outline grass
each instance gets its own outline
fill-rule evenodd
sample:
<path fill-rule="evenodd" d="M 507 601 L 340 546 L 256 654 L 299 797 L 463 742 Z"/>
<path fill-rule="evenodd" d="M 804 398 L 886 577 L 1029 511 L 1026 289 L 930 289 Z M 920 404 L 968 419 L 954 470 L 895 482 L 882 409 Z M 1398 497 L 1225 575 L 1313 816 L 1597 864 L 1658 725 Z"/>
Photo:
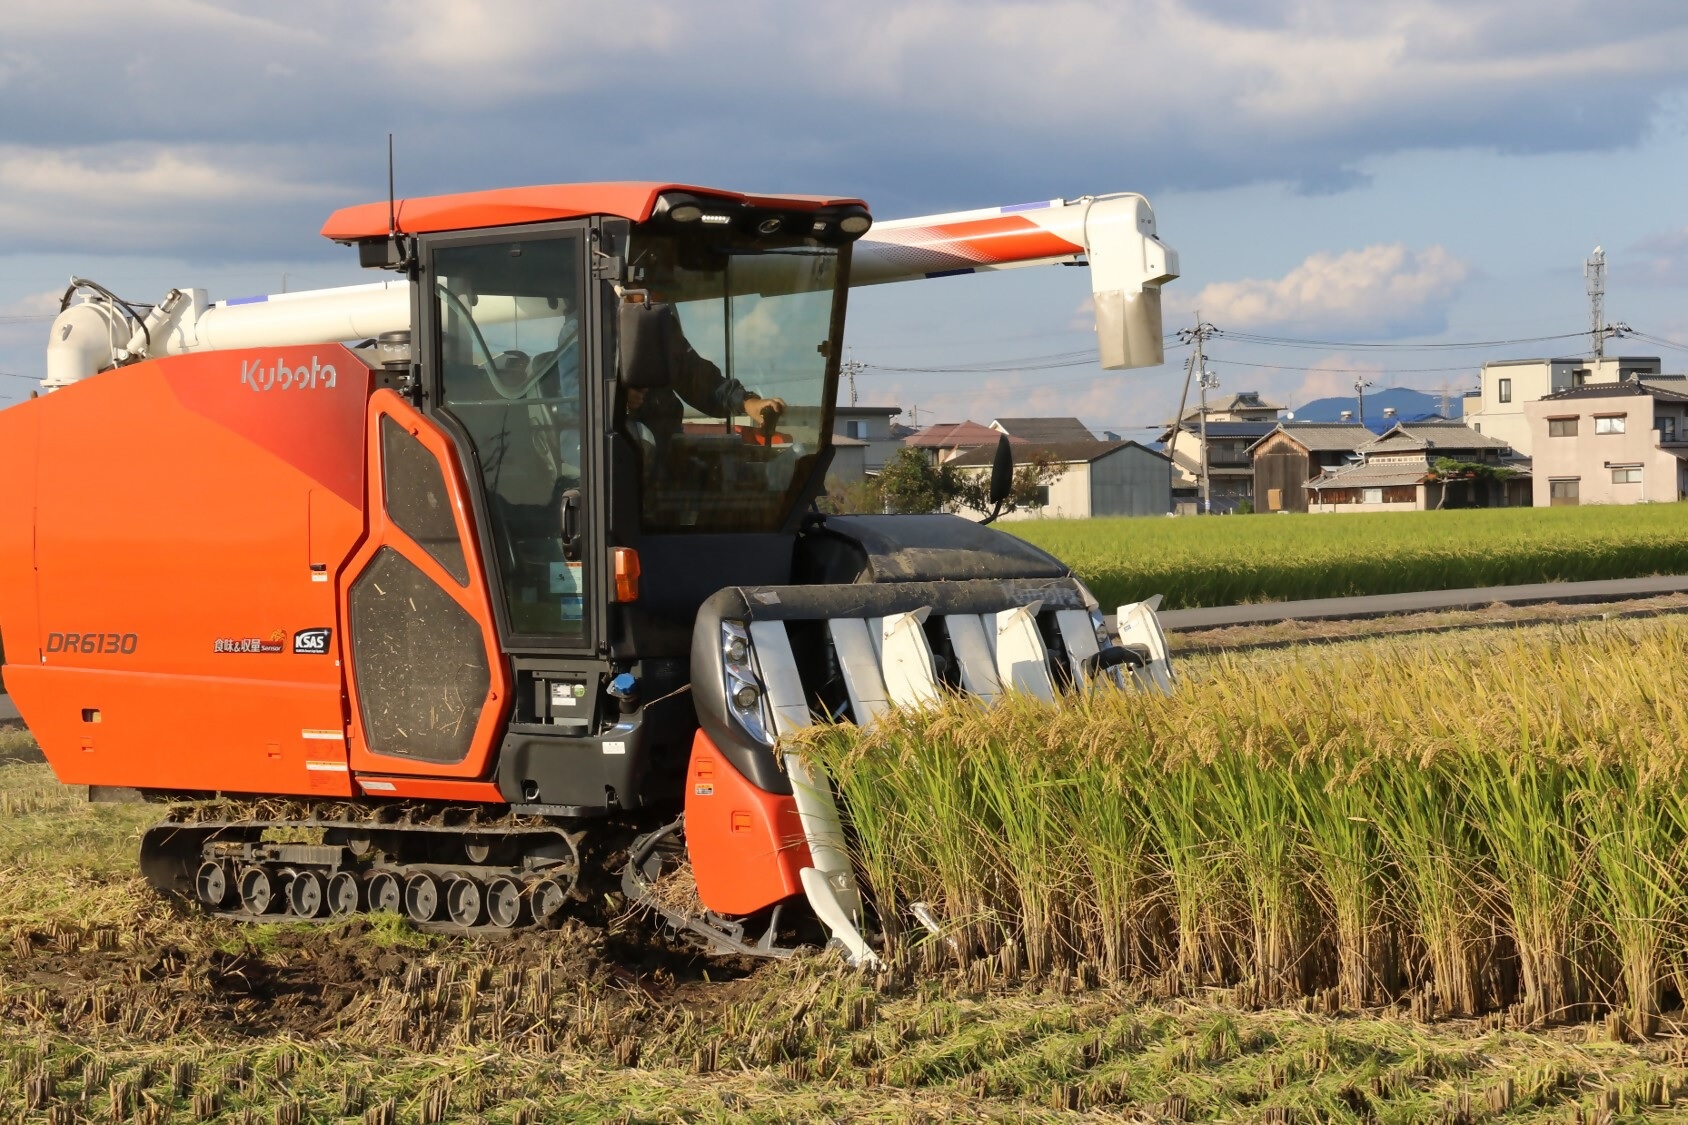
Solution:
<path fill-rule="evenodd" d="M 1557 581 L 1574 581 L 1688 573 L 1688 504 L 1347 514 L 1281 514 L 1216 518 L 1051 520 L 1014 521 L 1000 526 L 1055 554 L 1073 568 L 1107 608 L 1163 593 L 1165 609 Z"/>
<path fill-rule="evenodd" d="M 1681 759 L 1688 623 L 1667 619 L 1457 635 L 1189 659 L 1180 698 L 1125 697 L 1056 715 L 1016 702 L 990 721 L 965 708 L 897 720 L 876 736 L 827 742 L 846 789 L 877 793 L 859 854 L 881 903 L 932 902 L 954 943 L 903 931 L 879 974 L 851 973 L 829 954 L 747 967 L 673 954 L 632 926 L 608 935 L 576 927 L 504 943 L 423 938 L 394 917 L 330 927 L 237 924 L 198 917 L 151 896 L 134 873 L 134 844 L 155 808 L 87 804 L 80 790 L 58 786 L 21 737 L 0 735 L 0 965 L 0 1121 L 274 1122 L 805 1121 L 1645 1121 L 1678 1119 L 1688 1095 L 1688 1041 L 1676 1034 L 1683 952 Z M 1574 1011 L 1495 1008 L 1555 980 Z M 1458 972 L 1483 1015 L 1459 1017 Z M 1536 959 L 1525 987 L 1520 939 Z"/>

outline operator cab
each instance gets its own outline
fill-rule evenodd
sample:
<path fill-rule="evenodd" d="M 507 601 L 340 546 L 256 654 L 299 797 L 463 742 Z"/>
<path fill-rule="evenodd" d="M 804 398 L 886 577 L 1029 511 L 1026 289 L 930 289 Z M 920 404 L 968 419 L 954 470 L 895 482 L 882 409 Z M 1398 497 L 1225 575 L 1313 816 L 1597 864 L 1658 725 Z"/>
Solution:
<path fill-rule="evenodd" d="M 859 201 L 739 196 L 646 184 L 634 207 L 618 192 L 567 188 L 547 221 L 510 223 L 510 207 L 408 200 L 399 213 L 417 233 L 412 244 L 362 239 L 366 263 L 408 267 L 415 278 L 417 360 L 410 398 L 453 440 L 470 487 L 476 528 L 501 643 L 516 678 L 510 732 L 498 756 L 501 786 L 512 803 L 591 813 L 676 795 L 697 717 L 685 695 L 693 623 L 700 605 L 723 586 L 787 584 L 800 525 L 822 487 L 831 455 L 831 429 L 852 244 L 872 223 Z"/>

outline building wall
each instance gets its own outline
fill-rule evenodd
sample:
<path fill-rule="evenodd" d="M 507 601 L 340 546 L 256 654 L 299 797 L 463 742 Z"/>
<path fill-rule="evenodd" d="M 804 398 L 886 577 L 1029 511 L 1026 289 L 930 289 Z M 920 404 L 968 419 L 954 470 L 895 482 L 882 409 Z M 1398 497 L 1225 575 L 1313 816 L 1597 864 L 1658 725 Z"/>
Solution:
<path fill-rule="evenodd" d="M 1163 515 L 1171 511 L 1171 477 L 1168 461 L 1150 451 L 1129 444 L 1089 464 L 1089 514 L 1093 516 L 1134 516 Z"/>
<path fill-rule="evenodd" d="M 1617 382 L 1621 374 L 1640 369 L 1657 374 L 1658 364 L 1644 361 L 1638 364 L 1632 357 L 1603 357 L 1583 359 L 1486 364 L 1482 370 L 1480 394 L 1464 398 L 1464 422 L 1485 435 L 1505 441 L 1519 454 L 1533 457 L 1533 435 L 1524 408 L 1529 403 L 1553 393 L 1589 383 Z M 1501 402 L 1502 380 L 1510 380 L 1508 402 Z"/>
<path fill-rule="evenodd" d="M 877 473 L 887 461 L 902 448 L 902 442 L 891 434 L 891 415 L 882 412 L 854 411 L 848 406 L 837 406 L 834 412 L 833 433 L 869 442 L 862 457 L 865 470 Z M 850 423 L 861 423 L 857 428 L 863 432 L 852 433 Z"/>
<path fill-rule="evenodd" d="M 1536 444 L 1532 464 L 1534 506 L 1549 506 L 1552 502 L 1552 481 L 1577 480 L 1579 504 L 1625 504 L 1643 502 L 1674 502 L 1683 496 L 1681 463 L 1674 454 L 1660 449 L 1656 419 L 1659 412 L 1679 415 L 1681 404 L 1661 405 L 1648 395 L 1620 395 L 1609 398 L 1586 398 L 1530 403 L 1527 412 Z M 1622 434 L 1596 434 L 1597 417 L 1623 415 L 1626 429 Z M 1577 418 L 1577 433 L 1573 436 L 1548 437 L 1551 419 Z M 1642 479 L 1639 483 L 1614 482 L 1614 468 L 1640 467 Z M 1679 420 L 1677 430 L 1680 437 L 1683 422 Z"/>
<path fill-rule="evenodd" d="M 1256 451 L 1254 458 L 1254 494 L 1257 510 L 1261 512 L 1287 511 L 1292 512 L 1306 512 L 1308 508 L 1307 482 L 1313 475 L 1311 459 L 1304 448 L 1284 434 L 1278 433 L 1269 436 Z"/>
<path fill-rule="evenodd" d="M 1317 493 L 1311 493 L 1308 512 L 1330 514 L 1426 510 L 1426 486 L 1422 484 L 1414 486 L 1398 486 L 1384 490 L 1385 495 L 1404 498 L 1386 500 L 1374 503 L 1357 502 L 1349 503 L 1337 503 L 1322 501 Z M 1407 489 L 1411 489 L 1413 499 L 1404 499 Z"/>
<path fill-rule="evenodd" d="M 1021 507 L 1000 517 L 1001 521 L 1046 518 L 1088 518 L 1093 514 L 1090 508 L 1090 465 L 1083 463 L 1064 465 L 1065 472 L 1048 485 L 1049 503 L 1041 507 Z M 989 469 L 969 470 L 988 478 Z M 968 518 L 983 519 L 980 515 L 967 511 Z"/>
<path fill-rule="evenodd" d="M 828 482 L 835 481 L 840 484 L 850 484 L 865 479 L 866 471 L 865 457 L 868 446 L 840 446 L 834 445 L 833 458 L 828 470 Z"/>

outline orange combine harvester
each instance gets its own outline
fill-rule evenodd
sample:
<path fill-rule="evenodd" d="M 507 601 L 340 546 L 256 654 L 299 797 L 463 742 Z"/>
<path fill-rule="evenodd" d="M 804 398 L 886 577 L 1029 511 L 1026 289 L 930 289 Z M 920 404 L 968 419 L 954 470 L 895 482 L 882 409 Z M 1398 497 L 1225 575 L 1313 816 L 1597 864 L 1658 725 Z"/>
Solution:
<path fill-rule="evenodd" d="M 877 224 L 858 199 L 747 195 L 681 185 L 626 183 L 524 188 L 372 204 L 335 213 L 322 231 L 391 277 L 371 285 L 214 302 L 190 287 L 143 306 L 76 279 L 50 332 L 47 394 L 0 413 L 0 610 L 8 687 L 61 781 L 175 802 L 142 842 L 141 867 L 153 885 L 223 915 L 321 917 L 385 908 L 441 928 L 506 930 L 558 921 L 608 879 L 714 949 L 780 955 L 797 942 L 832 938 L 858 963 L 874 957 L 832 787 L 783 749 L 780 737 L 816 718 L 870 723 L 883 709 L 962 691 L 983 697 L 1172 683 L 1152 604 L 1119 607 L 1118 633 L 1065 565 L 1028 544 L 959 517 L 820 516 L 815 507 L 832 453 L 833 415 L 848 287 L 1049 261 L 1089 265 L 1104 366 L 1161 363 L 1160 285 L 1178 273 L 1141 196 L 1089 197 Z M 649 893 L 654 882 L 689 862 L 699 900 L 690 908 Z"/>

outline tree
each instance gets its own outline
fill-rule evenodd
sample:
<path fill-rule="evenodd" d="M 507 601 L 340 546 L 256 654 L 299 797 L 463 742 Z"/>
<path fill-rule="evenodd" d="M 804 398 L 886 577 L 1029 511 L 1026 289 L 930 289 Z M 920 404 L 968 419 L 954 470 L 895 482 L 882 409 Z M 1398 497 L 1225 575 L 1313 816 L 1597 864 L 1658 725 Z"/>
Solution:
<path fill-rule="evenodd" d="M 958 471 L 951 465 L 937 465 L 921 450 L 906 446 L 885 462 L 876 481 L 882 511 L 903 514 L 931 513 L 950 510 L 962 485 Z"/>
<path fill-rule="evenodd" d="M 1035 450 L 1023 462 L 1016 465 L 1009 497 L 1004 507 L 1005 511 L 1040 506 L 1040 493 L 1061 476 L 1066 467 L 1045 450 Z M 963 478 L 954 498 L 955 505 L 989 516 L 995 509 L 989 498 L 990 476 L 988 472 L 968 474 Z"/>
<path fill-rule="evenodd" d="M 1480 481 L 1486 485 L 1504 481 L 1516 475 L 1516 470 L 1490 463 L 1462 461 L 1447 457 L 1438 457 L 1428 479 L 1440 481 L 1443 487 L 1436 506 L 1439 511 L 1445 507 L 1450 485 L 1456 481 L 1467 481 L 1467 498 L 1471 499 L 1476 483 Z"/>

